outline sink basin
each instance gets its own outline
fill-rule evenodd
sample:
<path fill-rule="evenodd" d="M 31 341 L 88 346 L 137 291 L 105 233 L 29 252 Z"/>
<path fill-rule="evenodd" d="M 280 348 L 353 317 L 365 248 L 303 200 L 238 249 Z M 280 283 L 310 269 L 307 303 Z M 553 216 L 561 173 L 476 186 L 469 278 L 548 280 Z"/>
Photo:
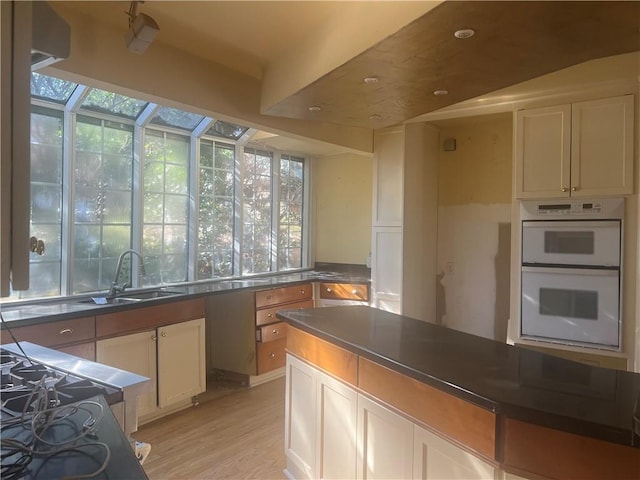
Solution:
<path fill-rule="evenodd" d="M 95 297 L 101 299 L 100 301 L 96 301 L 95 302 L 93 298 L 89 299 L 81 300 L 77 303 L 87 304 L 106 305 L 127 304 L 130 303 L 134 303 L 139 301 L 142 299 L 119 297 L 109 299 L 101 297 Z"/>
<path fill-rule="evenodd" d="M 165 297 L 179 295 L 183 293 L 181 292 L 172 291 L 166 290 L 152 290 L 154 291 L 136 292 L 125 293 L 120 297 L 116 297 L 116 299 L 129 300 L 136 301 L 150 299 L 161 298 Z"/>
<path fill-rule="evenodd" d="M 100 305 L 107 305 L 124 304 L 138 302 L 145 300 L 154 299 L 178 295 L 182 294 L 182 292 L 171 291 L 167 290 L 150 290 L 152 291 L 134 292 L 126 292 L 121 296 L 113 298 L 95 297 L 101 300 L 95 302 L 93 298 L 79 301 L 78 303 L 92 303 Z"/>

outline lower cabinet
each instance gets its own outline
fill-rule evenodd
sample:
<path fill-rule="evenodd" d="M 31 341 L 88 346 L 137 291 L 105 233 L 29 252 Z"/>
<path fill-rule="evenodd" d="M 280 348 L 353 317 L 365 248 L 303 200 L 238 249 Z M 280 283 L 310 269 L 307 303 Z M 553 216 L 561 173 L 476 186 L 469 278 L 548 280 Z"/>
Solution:
<path fill-rule="evenodd" d="M 326 374 L 308 363 L 288 354 L 286 361 L 285 442 L 288 477 L 298 479 L 324 478 L 361 479 L 520 479 L 498 469 L 369 397 L 358 392 L 352 387 Z"/>
<path fill-rule="evenodd" d="M 357 438 L 358 442 L 357 479 L 413 479 L 413 447 L 414 427 L 413 423 L 394 412 L 364 396 L 358 395 L 357 405 L 358 419 Z"/>
<path fill-rule="evenodd" d="M 352 479 L 356 477 L 356 438 L 357 394 L 355 390 L 292 356 L 287 354 L 286 370 L 285 429 L 285 446 L 288 473 L 294 478 L 319 478 Z"/>
<path fill-rule="evenodd" d="M 96 341 L 96 357 L 99 362 L 152 378 L 155 387 L 152 392 L 138 397 L 138 417 L 161 415 L 158 409 L 172 407 L 206 390 L 205 343 L 205 322 L 203 318 L 159 327 L 152 330 Z"/>

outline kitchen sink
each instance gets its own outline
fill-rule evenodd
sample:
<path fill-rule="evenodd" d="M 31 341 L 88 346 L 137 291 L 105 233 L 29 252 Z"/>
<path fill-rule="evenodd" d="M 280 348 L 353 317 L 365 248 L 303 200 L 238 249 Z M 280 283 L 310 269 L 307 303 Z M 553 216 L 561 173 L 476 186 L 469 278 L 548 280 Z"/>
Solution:
<path fill-rule="evenodd" d="M 107 298 L 98 296 L 79 301 L 78 303 L 93 303 L 99 305 L 108 305 L 125 304 L 139 302 L 145 300 L 168 297 L 183 294 L 183 292 L 172 291 L 168 290 L 149 290 L 151 291 L 133 292 L 126 292 L 120 296 L 112 298 Z"/>
<path fill-rule="evenodd" d="M 182 295 L 182 292 L 173 291 L 165 290 L 152 290 L 154 291 L 136 292 L 125 293 L 121 296 L 115 298 L 118 299 L 131 300 L 135 301 L 160 298 L 178 295 Z"/>

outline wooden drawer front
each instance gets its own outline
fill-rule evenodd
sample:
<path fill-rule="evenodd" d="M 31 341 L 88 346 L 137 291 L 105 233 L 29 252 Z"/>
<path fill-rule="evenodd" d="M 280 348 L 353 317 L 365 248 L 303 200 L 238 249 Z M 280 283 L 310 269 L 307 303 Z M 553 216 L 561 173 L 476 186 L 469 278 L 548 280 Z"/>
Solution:
<path fill-rule="evenodd" d="M 259 326 L 266 325 L 280 321 L 276 317 L 276 312 L 280 310 L 288 309 L 309 308 L 313 308 L 313 302 L 310 298 L 309 300 L 284 305 L 268 309 L 260 310 L 256 311 L 256 325 Z"/>
<path fill-rule="evenodd" d="M 587 437 L 507 418 L 504 423 L 502 447 L 504 463 L 518 471 L 532 473 L 531 479 L 541 477 L 561 479 L 568 478 L 589 480 L 612 479 L 640 479 L 640 451 L 636 448 Z"/>
<path fill-rule="evenodd" d="M 357 386 L 358 356 L 355 354 L 303 331 L 290 325 L 287 331 L 287 350 L 291 353 L 299 357 L 339 378 L 350 385 Z"/>
<path fill-rule="evenodd" d="M 204 302 L 202 298 L 191 300 L 181 301 L 142 308 L 137 308 L 109 314 L 96 316 L 96 332 L 98 338 L 118 335 L 128 332 L 146 330 L 162 326 L 200 318 L 204 318 Z"/>
<path fill-rule="evenodd" d="M 258 291 L 255 292 L 256 302 L 256 308 L 262 308 L 274 305 L 299 301 L 312 298 L 312 288 L 310 283 L 295 285 L 294 286 Z"/>
<path fill-rule="evenodd" d="M 69 320 L 65 320 L 23 327 L 13 328 L 11 330 L 18 341 L 27 341 L 47 347 L 74 343 L 82 341 L 91 340 L 95 339 L 95 317 L 83 317 Z M 11 336 L 3 329 L 1 339 L 3 344 L 12 342 Z"/>
<path fill-rule="evenodd" d="M 258 341 L 265 343 L 277 340 L 282 338 L 286 338 L 287 330 L 287 325 L 285 321 L 277 323 L 262 327 L 258 329 Z"/>
<path fill-rule="evenodd" d="M 320 282 L 320 297 L 326 299 L 342 299 L 346 300 L 369 301 L 368 285 L 364 284 L 334 283 L 330 283 Z"/>
<path fill-rule="evenodd" d="M 285 363 L 286 355 L 285 357 L 286 338 L 282 338 L 277 340 L 265 343 L 257 343 L 258 376 L 262 374 L 281 367 L 285 367 Z"/>

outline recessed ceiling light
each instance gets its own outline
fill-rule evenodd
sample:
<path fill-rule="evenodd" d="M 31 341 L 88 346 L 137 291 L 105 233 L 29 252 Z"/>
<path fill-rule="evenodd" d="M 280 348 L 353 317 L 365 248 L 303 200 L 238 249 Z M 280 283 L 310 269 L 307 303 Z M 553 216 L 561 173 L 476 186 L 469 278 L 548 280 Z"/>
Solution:
<path fill-rule="evenodd" d="M 438 96 L 443 96 L 448 94 L 449 92 L 446 90 L 442 89 L 440 90 L 435 90 L 433 93 L 433 95 Z"/>
<path fill-rule="evenodd" d="M 363 79 L 364 83 L 371 84 L 378 83 L 379 81 L 379 77 L 375 76 L 368 76 Z"/>
<path fill-rule="evenodd" d="M 377 114 L 373 114 L 368 117 L 372 120 L 378 120 L 382 119 L 382 116 Z"/>
<path fill-rule="evenodd" d="M 454 32 L 454 36 L 457 38 L 462 39 L 470 38 L 470 37 L 474 36 L 475 32 L 473 29 L 462 29 Z"/>
<path fill-rule="evenodd" d="M 313 106 L 309 106 L 308 109 L 311 112 L 318 112 L 322 111 L 322 108 L 320 106 L 314 105 Z"/>

